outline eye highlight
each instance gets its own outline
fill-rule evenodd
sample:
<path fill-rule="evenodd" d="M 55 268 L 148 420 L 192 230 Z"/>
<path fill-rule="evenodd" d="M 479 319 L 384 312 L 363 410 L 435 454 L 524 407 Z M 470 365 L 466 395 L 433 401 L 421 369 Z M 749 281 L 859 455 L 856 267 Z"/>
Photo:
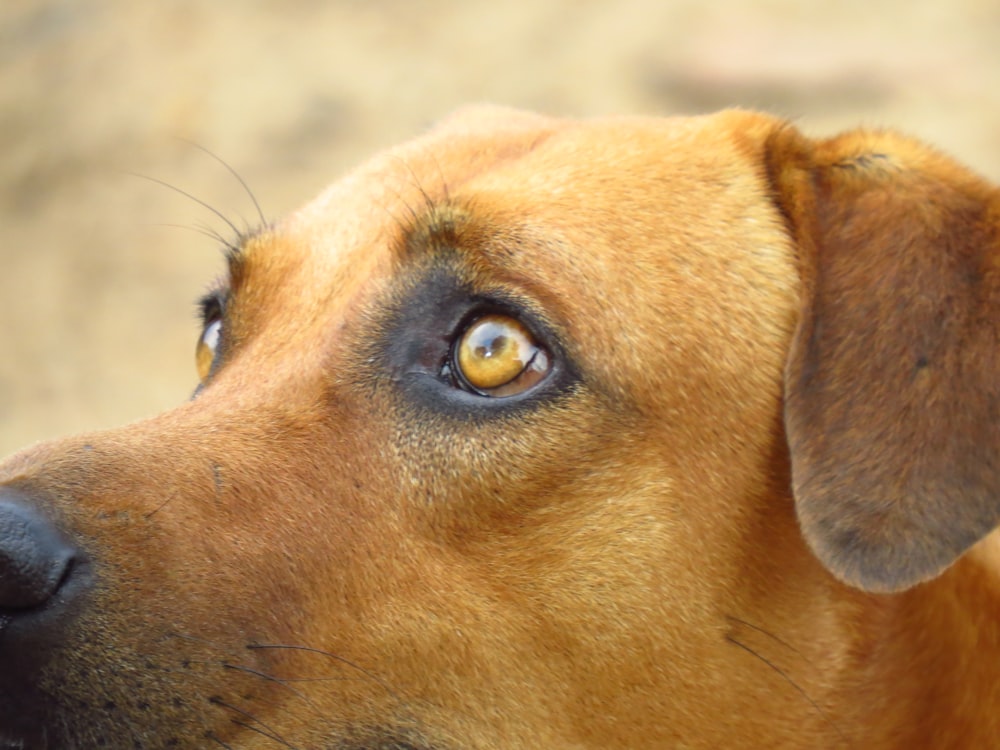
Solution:
<path fill-rule="evenodd" d="M 202 330 L 195 348 L 195 365 L 200 384 L 199 389 L 206 385 L 217 363 L 223 343 L 225 313 L 229 295 L 227 286 L 219 284 L 198 301 L 199 316 L 202 324 Z"/>
<path fill-rule="evenodd" d="M 466 389 L 483 396 L 502 397 L 523 393 L 540 382 L 551 369 L 551 356 L 534 338 L 529 330 L 516 319 L 502 314 L 489 314 L 476 319 L 465 329 L 454 346 L 452 357 L 454 369 Z"/>

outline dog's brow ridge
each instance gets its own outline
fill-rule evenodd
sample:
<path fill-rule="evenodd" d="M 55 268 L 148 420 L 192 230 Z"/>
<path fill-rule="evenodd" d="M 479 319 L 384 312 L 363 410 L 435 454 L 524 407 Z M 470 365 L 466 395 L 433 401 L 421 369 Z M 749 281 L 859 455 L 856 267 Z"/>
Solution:
<path fill-rule="evenodd" d="M 454 249 L 460 245 L 464 228 L 469 224 L 470 216 L 466 210 L 453 203 L 432 204 L 422 215 L 415 216 L 410 224 L 405 227 L 398 254 L 402 260 L 416 259 L 444 248 Z"/>

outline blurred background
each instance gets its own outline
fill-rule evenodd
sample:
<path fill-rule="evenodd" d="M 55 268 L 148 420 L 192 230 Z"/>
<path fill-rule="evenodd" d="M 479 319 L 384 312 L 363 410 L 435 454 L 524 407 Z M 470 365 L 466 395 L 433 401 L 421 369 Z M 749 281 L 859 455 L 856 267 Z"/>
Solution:
<path fill-rule="evenodd" d="M 151 414 L 186 399 L 195 384 L 193 353 L 197 330 L 193 302 L 223 268 L 217 244 L 198 230 L 229 232 L 213 212 L 147 178 L 164 181 L 198 197 L 239 224 L 254 222 L 255 208 L 236 180 L 198 146 L 222 157 L 246 179 L 269 217 L 288 212 L 376 149 L 413 135 L 463 102 L 490 101 L 567 115 L 695 113 L 731 105 L 769 109 L 792 118 L 806 131 L 819 136 L 857 125 L 893 126 L 933 142 L 992 179 L 1000 180 L 1000 3 L 995 0 L 842 0 L 831 4 L 790 0 L 506 0 L 2 0 L 0 14 L 0 453 L 63 432 L 105 427 Z"/>

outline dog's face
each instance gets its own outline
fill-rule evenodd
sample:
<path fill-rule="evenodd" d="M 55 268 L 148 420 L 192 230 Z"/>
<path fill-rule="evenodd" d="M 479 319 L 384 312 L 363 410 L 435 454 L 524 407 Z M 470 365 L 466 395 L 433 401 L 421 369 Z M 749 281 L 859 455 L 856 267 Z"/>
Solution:
<path fill-rule="evenodd" d="M 12 583 L 0 584 L 0 747 L 438 748 L 761 747 L 795 738 L 843 738 L 826 711 L 844 685 L 833 678 L 857 667 L 865 597 L 830 574 L 871 589 L 901 588 L 940 572 L 972 541 L 950 533 L 906 571 L 893 563 L 915 533 L 869 532 L 861 510 L 851 510 L 849 531 L 832 529 L 833 503 L 822 492 L 841 493 L 822 461 L 848 443 L 882 465 L 895 438 L 835 432 L 852 415 L 836 386 L 852 378 L 827 367 L 823 338 L 844 332 L 815 318 L 826 274 L 816 259 L 837 218 L 817 208 L 829 186 L 802 178 L 813 168 L 806 141 L 771 118 L 738 112 L 697 119 L 568 123 L 490 110 L 465 113 L 347 177 L 293 216 L 240 241 L 228 252 L 228 277 L 204 300 L 205 330 L 197 352 L 202 383 L 191 402 L 143 423 L 31 449 L 0 467 L 8 527 L 43 538 L 6 554 Z M 997 513 L 968 505 L 961 523 L 983 536 Z M 853 217 L 852 231 L 886 221 Z M 937 388 L 932 365 L 915 375 Z M 890 491 L 878 517 L 896 512 Z"/>

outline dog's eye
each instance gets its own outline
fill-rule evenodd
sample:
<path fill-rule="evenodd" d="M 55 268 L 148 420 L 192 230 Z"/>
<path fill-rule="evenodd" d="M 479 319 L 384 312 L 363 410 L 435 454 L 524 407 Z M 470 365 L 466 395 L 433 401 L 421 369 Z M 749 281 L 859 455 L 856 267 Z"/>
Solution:
<path fill-rule="evenodd" d="M 222 324 L 222 319 L 216 319 L 207 323 L 197 344 L 195 356 L 198 376 L 202 384 L 207 381 L 216 357 L 221 334 Z"/>
<path fill-rule="evenodd" d="M 517 395 L 539 383 L 551 369 L 551 359 L 548 352 L 538 344 L 525 326 L 513 318 L 499 314 L 490 314 L 476 319 L 464 330 L 453 349 L 452 364 L 462 383 L 470 390 L 481 395 L 497 397 Z"/>

